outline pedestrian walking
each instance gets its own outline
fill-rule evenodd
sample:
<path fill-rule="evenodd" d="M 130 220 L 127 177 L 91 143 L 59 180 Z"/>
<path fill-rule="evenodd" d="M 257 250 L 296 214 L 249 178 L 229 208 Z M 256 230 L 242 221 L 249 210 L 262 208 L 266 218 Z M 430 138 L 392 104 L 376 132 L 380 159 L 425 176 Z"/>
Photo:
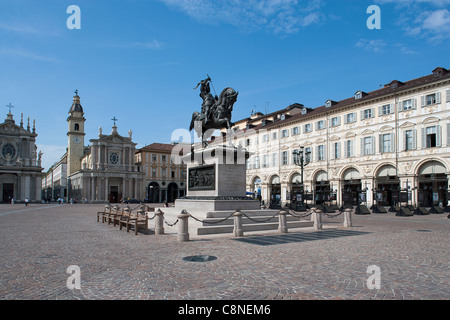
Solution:
<path fill-rule="evenodd" d="M 27 196 L 25 199 L 25 206 L 29 206 L 28 205 L 29 200 Z"/>

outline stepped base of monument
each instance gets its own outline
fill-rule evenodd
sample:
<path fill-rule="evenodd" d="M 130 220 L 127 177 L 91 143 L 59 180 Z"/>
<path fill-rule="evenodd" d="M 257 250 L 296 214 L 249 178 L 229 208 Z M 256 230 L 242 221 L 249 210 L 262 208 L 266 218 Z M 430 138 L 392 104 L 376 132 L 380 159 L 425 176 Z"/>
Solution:
<path fill-rule="evenodd" d="M 233 234 L 234 228 L 234 219 L 233 215 L 236 210 L 211 211 L 201 210 L 189 210 L 185 209 L 191 216 L 188 221 L 188 226 L 189 234 L 195 236 L 226 234 Z M 262 209 L 256 210 L 240 210 L 245 214 L 242 218 L 242 224 L 244 233 L 249 232 L 277 230 L 279 226 L 279 210 Z M 159 208 L 164 214 L 164 219 L 168 223 L 164 224 L 165 233 L 177 234 L 177 225 L 173 226 L 168 226 L 173 224 L 177 221 L 178 217 L 182 210 L 175 207 Z M 303 219 L 298 218 L 287 214 L 287 221 L 288 229 L 312 227 L 313 223 L 309 216 Z M 155 224 L 149 223 L 149 229 Z"/>
<path fill-rule="evenodd" d="M 245 197 L 186 197 L 181 199 L 177 199 L 175 202 L 175 207 L 180 209 L 180 213 L 183 209 L 188 211 L 191 210 L 209 211 L 242 210 L 260 210 L 260 204 L 259 200 L 255 200 Z"/>

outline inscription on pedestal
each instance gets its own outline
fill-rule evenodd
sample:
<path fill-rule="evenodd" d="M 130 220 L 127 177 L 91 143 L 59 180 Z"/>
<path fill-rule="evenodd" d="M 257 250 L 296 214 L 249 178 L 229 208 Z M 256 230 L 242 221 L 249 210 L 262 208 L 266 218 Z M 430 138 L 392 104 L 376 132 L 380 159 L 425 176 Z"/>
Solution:
<path fill-rule="evenodd" d="M 205 166 L 191 168 L 189 169 L 188 184 L 188 190 L 190 191 L 213 190 L 215 190 L 215 176 L 216 178 L 215 169 L 215 165 Z"/>

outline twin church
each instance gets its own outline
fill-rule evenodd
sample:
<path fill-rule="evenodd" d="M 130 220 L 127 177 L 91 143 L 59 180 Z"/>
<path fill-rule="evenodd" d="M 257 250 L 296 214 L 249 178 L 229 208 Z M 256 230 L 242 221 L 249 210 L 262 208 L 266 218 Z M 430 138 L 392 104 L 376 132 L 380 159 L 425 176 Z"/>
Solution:
<path fill-rule="evenodd" d="M 68 146 L 67 151 L 61 158 L 48 172 L 44 178 L 43 188 L 44 192 L 43 199 L 50 199 L 65 198 L 69 200 L 81 201 L 85 200 L 91 203 L 118 202 L 123 198 L 143 199 L 145 194 L 143 186 L 144 174 L 140 166 L 135 164 L 135 153 L 137 144 L 132 141 L 132 131 L 128 131 L 128 136 L 120 136 L 115 120 L 110 134 L 104 134 L 100 126 L 97 138 L 89 140 L 90 145 L 85 147 L 85 122 L 84 111 L 77 91 L 76 90 L 72 105 L 69 110 L 68 123 Z M 46 190 L 53 192 L 48 195 Z"/>

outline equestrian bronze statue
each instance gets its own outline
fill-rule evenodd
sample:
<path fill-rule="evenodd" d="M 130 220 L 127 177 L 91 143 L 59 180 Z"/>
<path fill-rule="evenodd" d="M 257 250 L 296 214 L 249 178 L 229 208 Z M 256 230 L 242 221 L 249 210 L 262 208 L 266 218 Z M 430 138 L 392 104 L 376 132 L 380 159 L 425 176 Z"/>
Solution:
<path fill-rule="evenodd" d="M 209 129 L 221 129 L 225 128 L 229 131 L 232 126 L 231 119 L 233 106 L 237 99 L 238 93 L 232 88 L 228 87 L 224 89 L 218 97 L 211 94 L 210 87 L 211 78 L 208 75 L 207 79 L 200 81 L 194 90 L 200 86 L 200 96 L 203 101 L 201 110 L 201 114 L 197 111 L 193 113 L 189 131 L 195 130 L 199 138 L 201 138 L 203 146 L 206 146 L 207 139 L 211 137 L 213 130 Z"/>

